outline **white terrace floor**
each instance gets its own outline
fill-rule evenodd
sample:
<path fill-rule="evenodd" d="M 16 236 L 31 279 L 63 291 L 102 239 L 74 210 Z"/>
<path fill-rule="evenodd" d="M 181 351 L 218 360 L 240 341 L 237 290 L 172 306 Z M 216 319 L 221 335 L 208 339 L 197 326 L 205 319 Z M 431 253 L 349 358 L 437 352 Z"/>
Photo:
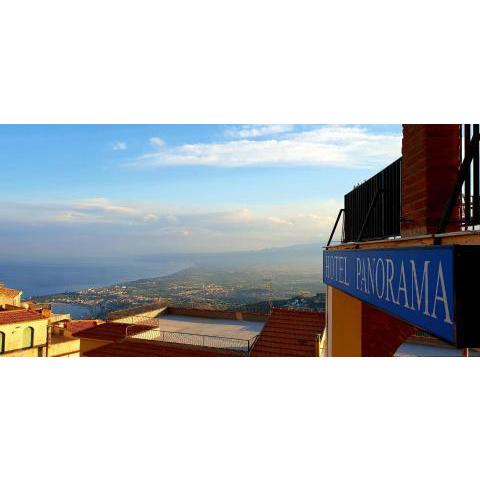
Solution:
<path fill-rule="evenodd" d="M 155 323 L 155 331 L 146 332 L 134 335 L 135 338 L 154 339 L 161 340 L 166 337 L 162 332 L 168 332 L 182 334 L 174 337 L 170 334 L 171 341 L 177 341 L 183 343 L 198 343 L 198 339 L 193 339 L 189 340 L 189 335 L 194 336 L 225 337 L 224 338 L 234 339 L 245 342 L 252 339 L 260 333 L 266 323 L 261 321 L 253 321 L 229 319 L 199 317 L 173 314 L 165 314 L 152 319 L 143 318 L 139 316 L 126 319 L 120 319 L 115 321 L 129 323 L 142 323 L 144 319 L 150 324 L 153 319 Z"/>

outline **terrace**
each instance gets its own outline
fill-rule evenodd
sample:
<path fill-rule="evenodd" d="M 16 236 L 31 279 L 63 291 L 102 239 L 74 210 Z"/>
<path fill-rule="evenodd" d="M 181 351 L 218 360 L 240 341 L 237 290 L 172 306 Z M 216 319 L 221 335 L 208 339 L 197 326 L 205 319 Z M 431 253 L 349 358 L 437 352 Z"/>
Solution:
<path fill-rule="evenodd" d="M 274 308 L 267 321 L 262 321 L 259 315 L 242 313 L 249 319 L 231 318 L 240 312 L 194 309 L 177 309 L 168 306 L 167 312 L 155 318 L 141 316 L 129 317 L 129 323 L 125 323 L 126 318 L 108 322 L 91 329 L 84 330 L 75 335 L 85 340 L 100 341 L 89 345 L 83 351 L 83 356 L 248 356 L 316 356 L 318 352 L 318 336 L 324 331 L 325 321 L 324 313 L 301 310 L 279 309 Z"/>
<path fill-rule="evenodd" d="M 265 321 L 224 318 L 189 315 L 171 314 L 167 312 L 154 318 L 139 316 L 118 320 L 124 323 L 131 323 L 131 327 L 127 327 L 126 336 L 132 338 L 170 343 L 185 344 L 206 347 L 226 349 L 248 353 L 251 349 L 258 335 L 263 328 Z M 138 325 L 148 325 L 154 328 L 134 334 L 131 329 Z"/>
<path fill-rule="evenodd" d="M 242 312 L 202 309 L 169 307 L 163 306 L 160 310 L 157 305 L 153 305 L 151 310 L 146 310 L 133 314 L 131 309 L 123 312 L 116 312 L 114 318 L 101 325 L 84 330 L 74 335 L 81 338 L 104 342 L 147 342 L 151 344 L 178 345 L 228 351 L 243 355 L 249 354 L 258 336 L 265 324 L 267 316 L 258 314 Z M 96 346 L 92 344 L 88 348 Z"/>

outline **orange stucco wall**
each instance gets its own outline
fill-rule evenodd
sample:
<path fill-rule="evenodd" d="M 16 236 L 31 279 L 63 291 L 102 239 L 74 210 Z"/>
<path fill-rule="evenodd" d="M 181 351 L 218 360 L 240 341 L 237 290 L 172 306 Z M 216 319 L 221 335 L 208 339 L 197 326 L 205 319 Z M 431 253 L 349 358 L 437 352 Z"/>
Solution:
<path fill-rule="evenodd" d="M 92 339 L 80 338 L 80 356 L 83 356 L 84 353 L 96 348 L 112 343 L 111 341 L 107 341 Z"/>
<path fill-rule="evenodd" d="M 362 303 L 361 301 L 334 288 L 328 287 L 328 308 L 331 318 L 328 327 L 329 343 L 329 355 L 334 356 L 361 356 L 362 352 Z"/>

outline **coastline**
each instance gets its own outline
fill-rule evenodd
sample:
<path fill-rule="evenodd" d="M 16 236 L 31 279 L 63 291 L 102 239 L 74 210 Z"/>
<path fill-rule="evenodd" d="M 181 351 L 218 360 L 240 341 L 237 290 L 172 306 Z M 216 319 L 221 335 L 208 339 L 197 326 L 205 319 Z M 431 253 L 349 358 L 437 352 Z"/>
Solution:
<path fill-rule="evenodd" d="M 97 310 L 89 305 L 78 303 L 73 303 L 53 302 L 52 305 L 52 311 L 57 314 L 66 313 L 71 315 L 71 318 L 76 320 L 85 319 L 95 318 L 96 315 L 95 310 Z"/>

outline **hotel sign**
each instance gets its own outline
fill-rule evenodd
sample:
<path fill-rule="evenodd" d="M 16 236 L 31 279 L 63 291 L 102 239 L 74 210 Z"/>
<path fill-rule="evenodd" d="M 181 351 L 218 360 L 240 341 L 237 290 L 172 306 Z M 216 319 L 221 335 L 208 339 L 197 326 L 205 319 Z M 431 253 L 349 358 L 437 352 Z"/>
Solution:
<path fill-rule="evenodd" d="M 480 291 L 478 277 L 480 273 L 480 246 L 441 246 L 389 249 L 324 250 L 323 277 L 325 283 L 418 327 L 459 347 L 480 347 Z"/>

